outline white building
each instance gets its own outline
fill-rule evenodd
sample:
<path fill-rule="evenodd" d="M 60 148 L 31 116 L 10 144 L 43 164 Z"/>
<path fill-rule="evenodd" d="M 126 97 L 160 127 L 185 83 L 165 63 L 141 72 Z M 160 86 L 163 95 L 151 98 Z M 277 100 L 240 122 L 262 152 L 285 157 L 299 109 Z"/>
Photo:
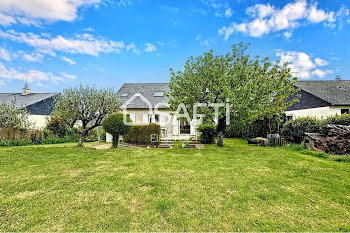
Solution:
<path fill-rule="evenodd" d="M 301 90 L 299 94 L 301 95 L 300 102 L 296 103 L 292 106 L 287 109 L 285 113 L 289 119 L 292 119 L 300 117 L 307 117 L 307 116 L 319 118 L 323 118 L 334 115 L 338 114 L 339 115 L 350 112 L 350 80 L 335 80 L 331 81 L 301 81 L 297 82 L 295 86 Z"/>
<path fill-rule="evenodd" d="M 0 93 L 0 104 L 5 103 L 10 104 L 14 101 L 16 107 L 20 109 L 24 108 L 28 111 L 29 115 L 29 120 L 33 125 L 34 128 L 39 129 L 43 129 L 46 125 L 46 120 L 53 110 L 54 107 L 55 97 L 59 94 L 55 93 L 31 93 L 27 85 L 26 84 L 21 93 Z"/>

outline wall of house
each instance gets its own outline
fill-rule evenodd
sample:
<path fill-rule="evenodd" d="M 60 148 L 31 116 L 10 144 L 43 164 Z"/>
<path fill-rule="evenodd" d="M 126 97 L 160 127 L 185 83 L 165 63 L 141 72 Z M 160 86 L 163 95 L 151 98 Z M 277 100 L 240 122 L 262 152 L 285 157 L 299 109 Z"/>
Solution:
<path fill-rule="evenodd" d="M 293 119 L 301 117 L 315 117 L 321 119 L 329 116 L 336 115 L 341 115 L 341 109 L 350 109 L 350 106 L 329 106 L 327 107 L 323 107 L 306 109 L 287 111 L 285 112 L 287 116 L 291 116 Z"/>
<path fill-rule="evenodd" d="M 45 128 L 47 120 L 47 118 L 50 116 L 46 115 L 33 115 L 31 113 L 28 117 L 28 120 L 32 123 L 34 128 L 37 129 L 41 129 Z"/>

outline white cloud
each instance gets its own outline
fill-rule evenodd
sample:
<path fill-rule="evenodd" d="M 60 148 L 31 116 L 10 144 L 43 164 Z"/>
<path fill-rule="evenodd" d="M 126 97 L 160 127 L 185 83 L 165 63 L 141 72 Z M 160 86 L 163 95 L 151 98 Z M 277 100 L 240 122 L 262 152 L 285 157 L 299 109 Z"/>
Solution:
<path fill-rule="evenodd" d="M 208 40 L 205 40 L 200 43 L 200 44 L 205 46 L 209 46 L 209 44 L 210 44 Z"/>
<path fill-rule="evenodd" d="M 310 75 L 318 76 L 319 78 L 323 78 L 328 74 L 327 70 L 325 71 L 320 69 L 316 69 L 310 73 L 312 74 Z"/>
<path fill-rule="evenodd" d="M 118 41 L 106 40 L 102 38 L 97 39 L 93 35 L 87 34 L 78 34 L 71 38 L 64 37 L 60 35 L 52 38 L 50 34 L 44 35 L 40 35 L 32 33 L 27 33 L 15 32 L 14 30 L 2 31 L 0 28 L 0 38 L 4 38 L 21 43 L 24 43 L 39 50 L 42 53 L 46 53 L 52 55 L 54 55 L 56 51 L 64 52 L 72 54 L 85 54 L 90 55 L 97 56 L 102 53 L 107 53 L 114 52 L 118 53 L 126 47 L 123 41 Z"/>
<path fill-rule="evenodd" d="M 11 57 L 9 52 L 5 49 L 0 47 L 0 59 L 2 59 L 9 62 L 10 60 L 11 62 Z"/>
<path fill-rule="evenodd" d="M 316 76 L 320 78 L 324 78 L 327 74 L 329 74 L 333 72 L 330 70 L 323 70 L 318 67 L 323 66 L 329 65 L 328 64 L 328 62 L 319 58 L 315 58 L 313 62 L 309 55 L 303 52 L 291 51 L 277 51 L 276 56 L 280 57 L 280 61 L 283 63 L 288 62 L 293 74 L 297 77 L 301 79 L 307 79 L 313 77 L 311 76 Z"/>
<path fill-rule="evenodd" d="M 29 54 L 24 52 L 25 51 L 19 51 L 18 53 L 18 57 L 21 58 L 26 61 L 31 62 L 40 62 L 44 56 L 43 54 L 37 52 L 33 52 Z"/>
<path fill-rule="evenodd" d="M 288 39 L 292 37 L 293 33 L 290 31 L 285 31 L 283 34 L 285 37 L 286 38 Z"/>
<path fill-rule="evenodd" d="M 226 17 L 228 18 L 232 16 L 232 11 L 227 1 L 219 0 L 202 0 L 202 3 L 207 6 L 211 8 L 214 12 L 214 15 L 217 17 Z"/>
<path fill-rule="evenodd" d="M 310 22 L 314 23 L 318 23 L 323 21 L 334 22 L 335 20 L 334 16 L 334 12 L 330 12 L 328 13 L 323 10 L 317 9 L 317 4 L 315 3 L 310 7 L 307 18 Z"/>
<path fill-rule="evenodd" d="M 126 51 L 131 51 L 136 54 L 140 54 L 140 52 L 132 42 L 130 45 L 129 43 L 126 47 Z"/>
<path fill-rule="evenodd" d="M 28 82 L 32 83 L 33 82 L 51 81 L 55 83 L 57 83 L 60 81 L 64 81 L 64 78 L 56 75 L 50 72 L 44 72 L 37 70 L 29 70 L 27 73 Z M 14 68 L 6 68 L 1 62 L 0 64 L 0 77 L 1 79 L 16 80 L 21 80 L 25 81 L 26 79 L 26 72 L 22 72 Z"/>
<path fill-rule="evenodd" d="M 0 19 L 5 19 L 0 21 L 3 26 L 7 26 L 11 24 L 17 23 L 28 24 L 39 24 L 43 21 L 49 23 L 57 21 L 66 21 L 71 22 L 75 20 L 78 16 L 78 9 L 82 7 L 93 6 L 91 5 L 98 6 L 103 0 L 55 0 L 54 2 L 51 0 L 33 0 L 29 1 L 23 0 L 6 0 L 4 1 L 0 1 Z"/>
<path fill-rule="evenodd" d="M 4 14 L 0 12 L 0 25 L 4 26 L 8 26 L 11 25 L 11 24 L 16 22 L 16 20 L 12 17 Z"/>
<path fill-rule="evenodd" d="M 327 61 L 320 58 L 315 58 L 314 61 L 316 64 L 316 65 L 321 66 L 325 66 L 329 64 Z"/>
<path fill-rule="evenodd" d="M 296 0 L 295 2 L 289 3 L 280 9 L 277 8 L 268 4 L 257 4 L 246 9 L 246 13 L 250 18 L 249 22 L 240 23 L 232 22 L 229 26 L 225 26 L 218 30 L 218 33 L 223 36 L 226 40 L 235 32 L 239 32 L 247 34 L 253 37 L 260 37 L 268 34 L 272 32 L 283 31 L 288 31 L 285 35 L 288 39 L 292 34 L 292 30 L 299 27 L 300 25 L 308 23 L 318 23 L 323 22 L 327 24 L 333 23 L 336 21 L 335 12 L 331 11 L 328 12 L 317 8 L 317 4 L 308 4 L 306 0 Z"/>
<path fill-rule="evenodd" d="M 84 31 L 93 32 L 94 32 L 94 29 L 90 27 L 86 28 L 85 27 Z"/>
<path fill-rule="evenodd" d="M 227 17 L 228 18 L 232 16 L 232 12 L 231 8 L 229 8 L 225 11 L 225 15 L 224 13 L 225 17 Z"/>
<path fill-rule="evenodd" d="M 61 56 L 61 59 L 71 65 L 73 65 L 77 63 L 73 60 L 67 57 L 63 56 L 62 58 Z"/>
<path fill-rule="evenodd" d="M 60 75 L 64 77 L 64 78 L 71 79 L 76 79 L 76 76 L 71 74 L 68 74 L 64 72 L 60 72 Z"/>
<path fill-rule="evenodd" d="M 156 48 L 154 44 L 148 43 L 145 44 L 146 47 L 144 51 L 147 52 L 156 52 Z"/>

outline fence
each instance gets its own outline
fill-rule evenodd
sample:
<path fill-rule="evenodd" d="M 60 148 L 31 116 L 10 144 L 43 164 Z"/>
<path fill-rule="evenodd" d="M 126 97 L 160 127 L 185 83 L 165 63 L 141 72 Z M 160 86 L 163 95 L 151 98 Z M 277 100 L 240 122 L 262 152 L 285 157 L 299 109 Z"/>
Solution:
<path fill-rule="evenodd" d="M 29 130 L 25 131 L 21 130 L 15 130 L 11 128 L 0 128 L 0 139 L 5 140 L 30 140 L 43 137 L 42 136 L 42 131 L 38 130 Z"/>
<path fill-rule="evenodd" d="M 274 143 L 276 144 L 274 145 L 285 146 L 287 144 L 286 140 L 283 138 L 275 138 Z"/>

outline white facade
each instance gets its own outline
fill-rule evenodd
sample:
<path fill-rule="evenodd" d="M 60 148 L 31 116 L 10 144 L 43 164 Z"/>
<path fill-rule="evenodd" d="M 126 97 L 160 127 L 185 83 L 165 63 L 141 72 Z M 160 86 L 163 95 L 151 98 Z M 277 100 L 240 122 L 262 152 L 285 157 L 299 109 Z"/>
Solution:
<path fill-rule="evenodd" d="M 47 119 L 50 117 L 46 115 L 29 115 L 28 118 L 29 121 L 32 125 L 34 129 L 43 129 L 45 128 L 47 123 Z"/>
<path fill-rule="evenodd" d="M 292 117 L 292 119 L 298 118 L 301 117 L 315 117 L 319 119 L 325 118 L 329 116 L 340 115 L 341 115 L 341 110 L 344 109 L 350 109 L 350 106 L 329 106 L 325 107 L 322 107 L 306 109 L 297 110 L 287 111 L 285 112 L 287 116 L 288 117 Z"/>

